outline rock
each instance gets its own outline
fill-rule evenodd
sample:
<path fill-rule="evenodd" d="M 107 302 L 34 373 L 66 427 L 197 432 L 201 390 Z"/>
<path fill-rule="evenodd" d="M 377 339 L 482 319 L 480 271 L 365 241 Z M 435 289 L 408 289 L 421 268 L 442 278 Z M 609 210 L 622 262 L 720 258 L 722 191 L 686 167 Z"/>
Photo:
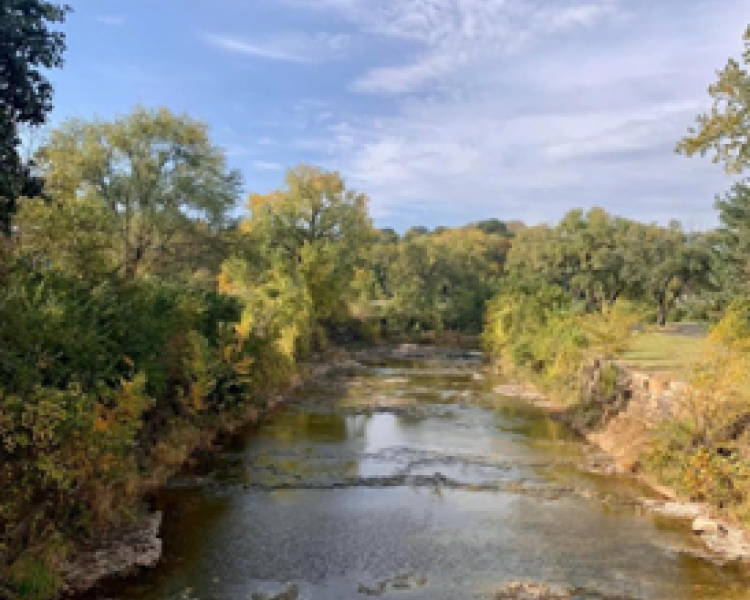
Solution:
<path fill-rule="evenodd" d="M 491 597 L 495 600 L 574 600 L 573 591 L 569 589 L 560 587 L 552 587 L 542 584 L 531 582 L 511 582 Z"/>
<path fill-rule="evenodd" d="M 128 575 L 141 568 L 151 568 L 157 566 L 162 554 L 162 541 L 159 536 L 162 518 L 162 512 L 157 512 L 130 528 L 112 534 L 108 539 L 104 539 L 92 547 L 80 549 L 60 567 L 67 593 L 78 593 L 86 591 L 105 579 Z"/>
<path fill-rule="evenodd" d="M 665 502 L 651 499 L 642 499 L 643 506 L 655 513 L 668 517 L 700 520 L 698 519 L 706 513 L 707 508 L 704 504 L 669 501 Z"/>
<path fill-rule="evenodd" d="M 703 517 L 696 517 L 692 523 L 692 529 L 694 533 L 702 535 L 709 534 L 718 534 L 720 531 L 720 524 L 716 521 Z"/>
<path fill-rule="evenodd" d="M 285 590 L 278 594 L 269 594 L 257 592 L 252 593 L 249 600 L 298 600 L 299 596 L 299 587 L 295 584 L 289 584 Z"/>
<path fill-rule="evenodd" d="M 376 585 L 377 586 L 369 587 L 363 584 L 359 584 L 358 589 L 358 593 L 365 595 L 373 596 L 377 596 L 381 595 L 385 592 L 386 588 L 386 582 L 381 582 Z"/>
<path fill-rule="evenodd" d="M 520 385 L 504 384 L 495 387 L 493 391 L 500 395 L 534 401 L 535 400 L 548 400 L 547 396 L 535 390 L 532 390 Z"/>
<path fill-rule="evenodd" d="M 693 520 L 692 527 L 693 532 L 701 536 L 702 540 L 710 550 L 726 561 L 739 561 L 750 562 L 750 543 L 744 531 L 723 522 L 703 517 Z"/>

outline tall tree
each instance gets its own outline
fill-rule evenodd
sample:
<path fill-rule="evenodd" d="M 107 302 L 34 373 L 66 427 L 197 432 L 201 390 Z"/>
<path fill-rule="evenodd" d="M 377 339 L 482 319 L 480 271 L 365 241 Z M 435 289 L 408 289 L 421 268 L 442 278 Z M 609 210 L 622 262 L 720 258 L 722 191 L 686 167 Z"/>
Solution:
<path fill-rule="evenodd" d="M 285 187 L 267 194 L 251 194 L 248 206 L 252 215 L 241 226 L 251 243 L 251 252 L 259 252 L 268 269 L 283 269 L 308 290 L 314 306 L 316 320 L 320 322 L 347 315 L 346 304 L 351 292 L 351 285 L 355 268 L 365 244 L 369 243 L 372 231 L 367 209 L 367 197 L 348 188 L 339 174 L 304 165 L 290 170 L 287 174 Z"/>
<path fill-rule="evenodd" d="M 43 124 L 52 107 L 52 87 L 43 71 L 62 66 L 65 41 L 63 33 L 50 30 L 50 24 L 63 23 L 70 8 L 66 5 L 38 0 L 3 0 L 0 4 L 0 233 L 10 234 L 11 222 L 19 196 L 38 196 L 42 188 L 41 180 L 33 175 L 33 165 L 24 161 L 19 152 L 20 143 L 19 127 L 24 124 L 35 126 Z"/>
<path fill-rule="evenodd" d="M 509 258 L 509 267 L 513 270 L 532 270 L 561 285 L 579 297 L 585 299 L 590 307 L 611 307 L 618 298 L 629 289 L 630 281 L 626 256 L 631 246 L 640 244 L 634 236 L 635 223 L 626 219 L 612 216 L 600 208 L 592 208 L 588 212 L 578 209 L 570 210 L 557 226 L 551 229 L 544 227 L 527 229 L 520 232 L 514 242 Z"/>
<path fill-rule="evenodd" d="M 696 153 L 704 154 L 714 152 L 713 162 L 723 162 L 728 173 L 740 173 L 750 165 L 750 140 L 747 135 L 750 130 L 750 75 L 747 70 L 750 60 L 750 26 L 744 34 L 745 51 L 742 60 L 744 67 L 735 59 L 730 59 L 725 67 L 719 72 L 717 81 L 709 87 L 709 92 L 714 102 L 711 110 L 697 117 L 697 127 L 690 129 L 689 133 L 677 146 L 677 151 L 691 156 Z"/>
<path fill-rule="evenodd" d="M 107 215 L 112 238 L 108 251 L 112 254 L 115 269 L 130 279 L 142 272 L 160 270 L 185 255 L 185 245 L 205 237 L 207 230 L 216 229 L 224 224 L 229 210 L 234 206 L 240 194 L 241 178 L 238 172 L 228 170 L 223 151 L 211 143 L 206 126 L 184 115 L 176 115 L 166 109 L 150 110 L 139 107 L 130 114 L 110 122 L 72 120 L 50 134 L 49 141 L 38 153 L 39 164 L 45 179 L 46 192 L 53 201 L 50 210 L 65 208 L 69 215 L 72 207 L 99 206 L 97 220 Z M 43 227 L 29 226 L 20 236 L 42 244 L 47 234 Z M 87 231 L 73 231 L 71 235 L 85 235 Z M 76 219 L 71 217 L 69 221 L 74 229 Z"/>
<path fill-rule="evenodd" d="M 698 235 L 685 233 L 676 221 L 666 228 L 655 225 L 640 225 L 638 237 L 640 243 L 628 256 L 629 273 L 636 289 L 656 304 L 658 324 L 662 326 L 666 324 L 669 312 L 684 294 L 698 291 L 710 287 L 711 258 L 703 238 Z"/>
<path fill-rule="evenodd" d="M 746 181 L 734 185 L 726 195 L 717 199 L 716 205 L 721 223 L 718 233 L 720 244 L 719 252 L 729 264 L 727 265 L 733 273 L 736 285 L 741 287 L 750 283 L 750 187 Z"/>

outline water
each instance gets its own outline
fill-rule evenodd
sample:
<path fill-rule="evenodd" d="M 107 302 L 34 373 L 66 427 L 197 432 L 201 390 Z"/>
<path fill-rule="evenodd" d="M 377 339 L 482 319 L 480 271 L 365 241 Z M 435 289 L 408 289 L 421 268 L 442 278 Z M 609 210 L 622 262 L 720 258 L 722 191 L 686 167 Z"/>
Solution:
<path fill-rule="evenodd" d="M 690 554 L 700 550 L 684 522 L 656 517 L 640 509 L 635 500 L 650 493 L 628 479 L 590 473 L 584 466 L 592 463 L 592 452 L 544 414 L 521 401 L 499 397 L 491 391 L 494 382 L 474 375 L 483 369 L 478 360 L 462 358 L 368 361 L 364 370 L 320 382 L 299 394 L 293 405 L 229 444 L 207 464 L 178 478 L 157 502 L 166 514 L 164 531 L 166 556 L 163 566 L 107 596 L 124 600 L 211 599 L 248 600 L 258 593 L 277 594 L 296 584 L 301 599 L 391 598 L 445 600 L 482 597 L 515 579 L 576 587 L 580 599 L 738 600 L 750 598 L 750 573 L 739 568 L 720 568 Z"/>

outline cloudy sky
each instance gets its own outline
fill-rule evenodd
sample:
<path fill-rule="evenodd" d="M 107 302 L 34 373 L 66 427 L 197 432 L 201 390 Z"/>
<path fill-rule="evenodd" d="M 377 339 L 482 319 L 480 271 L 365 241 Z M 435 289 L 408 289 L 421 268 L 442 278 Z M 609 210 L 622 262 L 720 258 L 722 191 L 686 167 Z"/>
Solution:
<path fill-rule="evenodd" d="M 697 113 L 710 106 L 706 89 L 729 56 L 740 56 L 742 32 L 750 21 L 750 0 L 68 0 L 76 10 L 65 26 L 69 44 L 66 67 L 53 75 L 56 93 L 55 123 L 69 116 L 110 118 L 139 103 L 186 112 L 210 123 L 215 141 L 226 148 L 232 164 L 244 171 L 247 190 L 264 191 L 281 185 L 285 168 L 303 162 L 341 171 L 352 187 L 368 193 L 376 223 L 402 230 L 413 225 L 453 225 L 490 217 L 538 222 L 555 220 L 571 207 L 602 206 L 620 215 L 663 222 L 677 215 L 690 229 L 714 223 L 713 197 L 730 183 L 720 168 L 706 159 L 677 157 L 672 150 Z"/>

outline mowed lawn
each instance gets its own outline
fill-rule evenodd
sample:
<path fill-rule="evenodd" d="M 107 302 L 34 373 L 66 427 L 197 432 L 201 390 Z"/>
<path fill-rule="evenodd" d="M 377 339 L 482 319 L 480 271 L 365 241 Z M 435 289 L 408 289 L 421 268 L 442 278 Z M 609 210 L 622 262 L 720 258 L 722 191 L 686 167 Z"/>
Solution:
<path fill-rule="evenodd" d="M 682 379 L 686 377 L 694 364 L 701 358 L 704 351 L 704 344 L 706 329 L 703 324 L 676 324 L 668 326 L 663 330 L 646 330 L 635 333 L 628 347 L 621 355 L 622 361 L 629 366 L 642 371 L 658 373 Z"/>

